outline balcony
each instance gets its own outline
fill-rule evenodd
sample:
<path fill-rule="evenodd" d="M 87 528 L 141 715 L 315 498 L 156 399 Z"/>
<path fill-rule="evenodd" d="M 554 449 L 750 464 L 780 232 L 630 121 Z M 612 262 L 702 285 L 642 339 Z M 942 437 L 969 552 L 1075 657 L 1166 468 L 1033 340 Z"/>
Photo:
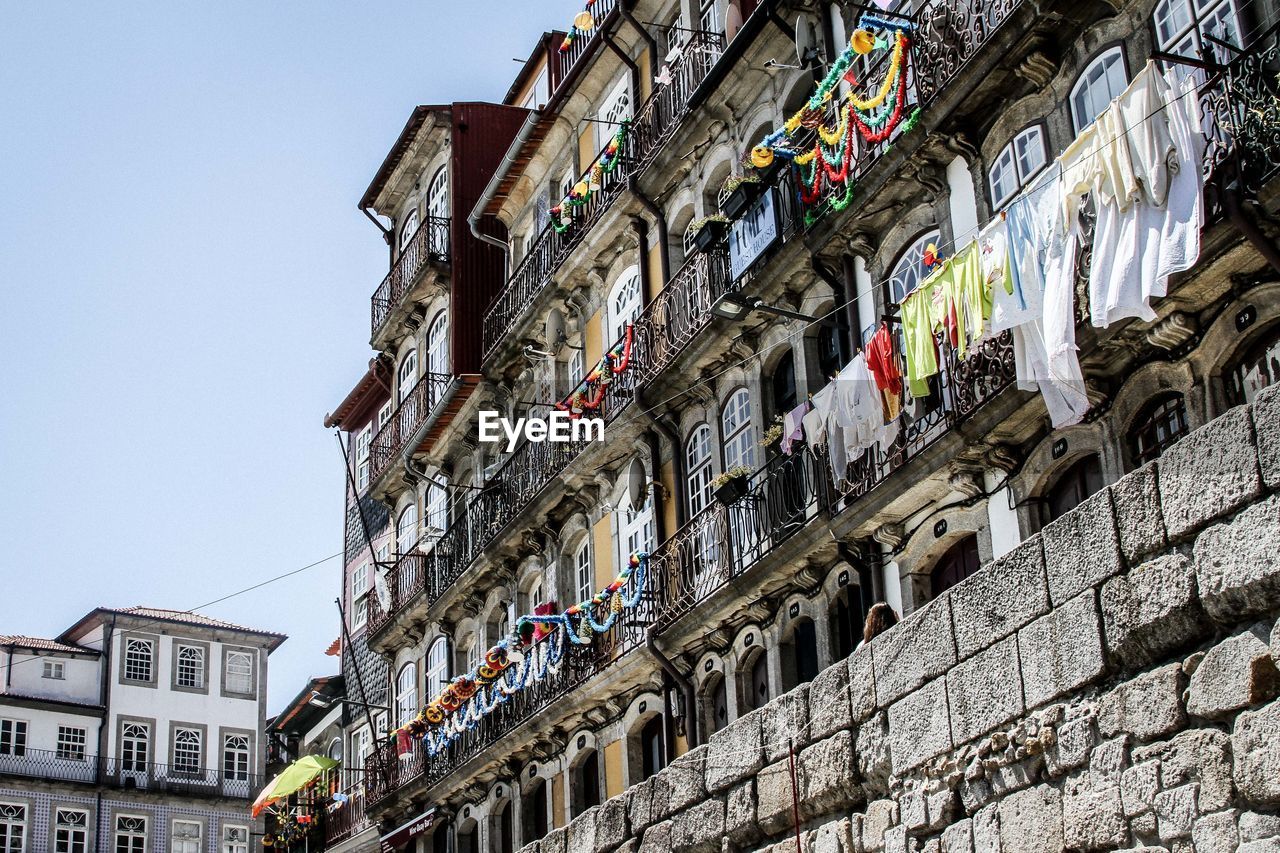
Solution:
<path fill-rule="evenodd" d="M 1209 145 L 1206 156 L 1213 182 L 1229 186 L 1234 184 L 1245 196 L 1255 198 L 1265 194 L 1263 189 L 1280 171 L 1280 78 L 1275 71 L 1280 59 L 1280 24 L 1276 24 L 1258 37 L 1247 49 L 1230 59 L 1220 72 L 1210 78 L 1201 95 L 1202 111 L 1210 121 Z"/>
<path fill-rule="evenodd" d="M 428 372 L 422 375 L 408 394 L 401 399 L 398 407 L 389 420 L 376 433 L 370 445 L 370 481 L 376 483 L 400 456 L 403 450 L 420 436 L 422 430 L 431 420 L 454 386 L 455 376 Z"/>
<path fill-rule="evenodd" d="M 681 59 L 671 69 L 671 84 L 658 86 L 636 113 L 620 162 L 611 173 L 602 175 L 600 185 L 585 205 L 576 208 L 572 222 L 562 234 L 550 223 L 543 227 L 526 255 L 510 274 L 507 284 L 484 314 L 482 339 L 485 359 L 490 359 L 518 321 L 595 224 L 624 192 L 630 179 L 652 163 L 688 113 L 687 98 L 707 76 L 723 49 L 723 37 L 715 33 L 692 31 Z M 589 174 L 603 155 L 603 150 L 582 174 Z M 593 10 L 599 20 L 604 12 Z"/>
<path fill-rule="evenodd" d="M 347 791 L 348 798 L 342 806 L 334 811 L 323 813 L 324 841 L 326 847 L 332 846 L 355 836 L 376 825 L 368 815 L 365 808 L 365 798 L 362 788 L 354 787 Z"/>
<path fill-rule="evenodd" d="M 371 298 L 371 337 L 377 339 L 389 324 L 390 318 L 404 306 L 406 299 L 413 291 L 423 271 L 433 264 L 437 265 L 448 264 L 450 256 L 450 222 L 448 218 L 427 216 L 407 245 L 402 248 L 394 265 Z"/>
<path fill-rule="evenodd" d="M 20 755 L 0 755 L 0 776 L 8 776 L 105 786 L 114 789 L 145 791 L 186 796 L 213 797 L 249 800 L 255 796 L 264 784 L 264 777 L 257 775 L 229 775 L 218 769 L 206 768 L 189 768 L 149 762 L 123 760 L 99 756 L 86 756 L 81 759 L 68 758 L 54 751 L 27 749 Z"/>

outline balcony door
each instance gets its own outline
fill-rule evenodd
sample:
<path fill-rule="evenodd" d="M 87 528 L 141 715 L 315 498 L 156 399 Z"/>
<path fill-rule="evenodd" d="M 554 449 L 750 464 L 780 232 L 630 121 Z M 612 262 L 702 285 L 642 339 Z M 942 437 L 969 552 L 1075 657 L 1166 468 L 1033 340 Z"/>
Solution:
<path fill-rule="evenodd" d="M 449 316 L 447 310 L 441 310 L 433 319 L 428 331 L 427 340 L 427 371 L 438 376 L 446 376 L 451 374 L 449 343 Z"/>

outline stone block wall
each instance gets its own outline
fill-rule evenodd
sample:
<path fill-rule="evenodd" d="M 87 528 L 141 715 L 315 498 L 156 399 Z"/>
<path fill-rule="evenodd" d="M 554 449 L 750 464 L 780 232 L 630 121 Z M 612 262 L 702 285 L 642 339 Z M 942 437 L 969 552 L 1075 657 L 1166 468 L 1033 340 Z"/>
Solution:
<path fill-rule="evenodd" d="M 801 849 L 815 853 L 948 853 L 1082 850 L 1280 851 L 1280 483 L 1280 388 L 1272 388 L 1249 407 L 1238 407 L 1181 440 L 1157 460 L 1105 489 L 808 684 L 737 720 L 661 772 L 524 849 L 523 853 L 586 853 L 696 851 L 795 851 L 798 820 Z"/>

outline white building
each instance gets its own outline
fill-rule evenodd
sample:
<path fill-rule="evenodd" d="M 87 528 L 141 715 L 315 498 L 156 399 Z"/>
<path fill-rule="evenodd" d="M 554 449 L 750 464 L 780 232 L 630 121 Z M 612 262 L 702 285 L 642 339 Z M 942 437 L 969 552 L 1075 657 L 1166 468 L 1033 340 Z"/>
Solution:
<path fill-rule="evenodd" d="M 144 607 L 94 609 L 55 639 L 0 635 L 0 853 L 160 853 L 248 853 L 262 827 L 249 817 L 249 804 L 263 783 L 265 709 L 268 655 L 284 641 L 284 635 L 239 626 L 193 613 Z"/>

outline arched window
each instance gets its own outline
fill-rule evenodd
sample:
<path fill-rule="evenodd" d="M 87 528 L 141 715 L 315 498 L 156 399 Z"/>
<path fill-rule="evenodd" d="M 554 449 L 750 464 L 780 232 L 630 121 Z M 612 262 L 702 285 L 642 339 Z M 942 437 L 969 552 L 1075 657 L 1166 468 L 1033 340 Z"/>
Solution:
<path fill-rule="evenodd" d="M 515 846 L 511 801 L 504 801 L 496 808 L 495 813 L 491 816 L 490 853 L 513 853 Z M 543 822 L 545 828 L 545 817 Z"/>
<path fill-rule="evenodd" d="M 709 506 L 712 498 L 712 486 L 711 430 L 707 424 L 699 424 L 693 430 L 686 444 L 686 469 L 689 487 L 687 493 L 689 516 L 692 518 Z"/>
<path fill-rule="evenodd" d="M 619 561 L 618 566 L 620 571 L 625 566 L 631 555 L 640 552 L 652 552 L 656 547 L 656 538 L 652 495 L 646 491 L 643 505 L 637 510 L 627 506 L 622 512 L 618 538 L 620 546 Z"/>
<path fill-rule="evenodd" d="M 619 123 L 631 115 L 629 80 L 624 74 L 601 104 L 597 114 L 596 131 L 597 150 L 602 149 L 617 132 Z"/>
<path fill-rule="evenodd" d="M 400 228 L 398 242 L 398 248 L 402 253 L 416 234 L 420 223 L 419 214 L 416 205 L 408 211 Z"/>
<path fill-rule="evenodd" d="M 599 590 L 595 590 L 595 582 L 589 535 L 582 542 L 575 551 L 573 561 L 575 603 L 588 601 Z"/>
<path fill-rule="evenodd" d="M 402 726 L 408 723 L 418 711 L 417 698 L 416 667 L 414 663 L 408 662 L 400 670 L 397 677 L 396 705 L 397 709 L 397 725 Z"/>
<path fill-rule="evenodd" d="M 449 318 L 447 310 L 440 310 L 432 321 L 429 327 L 427 338 L 427 353 L 426 372 L 442 376 L 451 375 L 449 343 Z"/>
<path fill-rule="evenodd" d="M 889 296 L 892 302 L 899 303 L 921 283 L 929 275 L 929 268 L 924 265 L 924 255 L 926 247 L 931 243 L 937 245 L 940 239 L 940 232 L 935 229 L 926 232 L 917 237 L 906 250 L 901 253 L 894 265 L 889 280 Z"/>
<path fill-rule="evenodd" d="M 448 642 L 445 637 L 438 637 L 432 643 L 426 656 L 424 686 L 428 701 L 432 700 L 442 692 L 450 680 Z"/>
<path fill-rule="evenodd" d="M 1001 207 L 1028 184 L 1034 176 L 1040 173 L 1048 165 L 1047 146 L 1042 124 L 1035 124 L 1021 131 L 1001 150 L 989 172 L 989 184 L 993 207 Z"/>
<path fill-rule="evenodd" d="M 328 751 L 328 757 L 335 761 L 341 762 L 343 759 L 343 742 L 341 738 L 334 738 L 331 742 Z"/>
<path fill-rule="evenodd" d="M 794 352 L 788 349 L 779 360 L 772 373 L 770 383 L 772 395 L 773 413 L 777 416 L 784 415 L 796 407 L 798 401 L 794 362 Z"/>
<path fill-rule="evenodd" d="M 606 343 L 610 345 L 622 337 L 627 324 L 633 322 L 643 309 L 644 301 L 640 271 L 638 266 L 633 266 L 622 273 L 610 292 L 607 303 L 608 335 Z"/>
<path fill-rule="evenodd" d="M 449 206 L 449 187 L 447 167 L 441 166 L 434 174 L 428 186 L 427 201 L 427 214 L 435 219 L 448 220 L 450 215 Z"/>
<path fill-rule="evenodd" d="M 728 708 L 726 679 L 718 675 L 713 678 L 704 695 L 707 706 L 707 712 L 710 732 L 714 733 L 724 728 L 728 722 Z"/>
<path fill-rule="evenodd" d="M 1157 50 L 1179 56 L 1198 57 L 1202 54 L 1207 59 L 1225 62 L 1230 58 L 1230 52 L 1205 36 L 1237 46 L 1241 45 L 1239 18 L 1233 0 L 1160 0 L 1154 11 L 1152 20 Z"/>
<path fill-rule="evenodd" d="M 1105 51 L 1090 62 L 1077 79 L 1070 96 L 1070 103 L 1074 132 L 1078 134 L 1093 122 L 1096 118 L 1127 86 L 1127 75 L 1122 47 L 1116 46 Z"/>
<path fill-rule="evenodd" d="M 640 732 L 640 745 L 642 760 L 642 769 L 643 779 L 648 779 L 663 769 L 666 765 L 666 756 L 664 732 L 664 721 L 662 715 L 654 715 L 643 726 Z"/>
<path fill-rule="evenodd" d="M 548 831 L 548 808 L 547 787 L 545 781 L 536 777 L 522 796 L 522 842 L 527 845 L 542 838 Z"/>
<path fill-rule="evenodd" d="M 1089 455 L 1079 460 L 1066 469 L 1046 492 L 1044 503 L 1045 523 L 1055 520 L 1071 510 L 1102 488 L 1103 482 L 1101 464 L 1098 455 Z"/>
<path fill-rule="evenodd" d="M 861 631 L 865 617 L 865 604 L 862 597 L 862 587 L 852 584 L 840 589 L 835 596 L 829 610 L 829 620 L 831 635 L 831 647 L 836 658 L 843 659 L 852 653 L 861 639 Z"/>
<path fill-rule="evenodd" d="M 600 777 L 600 765 L 598 751 L 589 748 L 584 756 L 579 758 L 571 772 L 570 785 L 570 797 L 571 817 L 576 817 L 586 810 L 600 804 L 601 800 Z"/>
<path fill-rule="evenodd" d="M 801 618 L 795 622 L 791 636 L 782 646 L 783 691 L 788 691 L 800 684 L 810 682 L 819 672 L 815 623 L 811 619 Z"/>
<path fill-rule="evenodd" d="M 447 480 L 443 475 L 438 474 L 429 478 L 425 494 L 426 510 L 426 519 L 428 527 L 433 528 L 436 537 L 449 527 L 448 512 L 448 499 Z"/>
<path fill-rule="evenodd" d="M 1227 395 L 1231 404 L 1252 403 L 1260 391 L 1280 381 L 1280 325 L 1276 325 L 1259 343 L 1252 346 L 1237 363 L 1228 380 Z"/>
<path fill-rule="evenodd" d="M 1150 403 L 1136 419 L 1129 432 L 1129 453 L 1135 468 L 1159 457 L 1167 449 L 1188 433 L 1187 419 L 1183 395 L 1173 392 Z"/>
<path fill-rule="evenodd" d="M 949 548 L 939 559 L 930 574 L 932 596 L 936 598 L 944 591 L 954 586 L 978 570 L 980 562 L 976 535 L 969 535 Z"/>
<path fill-rule="evenodd" d="M 757 709 L 762 707 L 769 701 L 770 693 L 766 652 L 762 649 L 755 654 L 743 668 L 740 674 L 745 678 L 742 691 L 744 709 L 748 711 Z"/>
<path fill-rule="evenodd" d="M 409 351 L 402 360 L 398 372 L 398 400 L 401 404 L 409 395 L 415 387 L 418 377 L 418 363 L 416 349 Z"/>
<path fill-rule="evenodd" d="M 755 433 L 751 420 L 751 404 L 749 392 L 743 387 L 732 393 L 723 408 L 721 417 L 724 446 L 724 462 L 725 470 L 738 466 L 744 466 L 753 470 L 756 466 L 755 458 L 756 440 Z"/>
<path fill-rule="evenodd" d="M 402 557 L 410 553 L 417 544 L 418 540 L 418 512 L 416 504 L 411 503 L 402 512 L 397 522 L 397 554 Z"/>

